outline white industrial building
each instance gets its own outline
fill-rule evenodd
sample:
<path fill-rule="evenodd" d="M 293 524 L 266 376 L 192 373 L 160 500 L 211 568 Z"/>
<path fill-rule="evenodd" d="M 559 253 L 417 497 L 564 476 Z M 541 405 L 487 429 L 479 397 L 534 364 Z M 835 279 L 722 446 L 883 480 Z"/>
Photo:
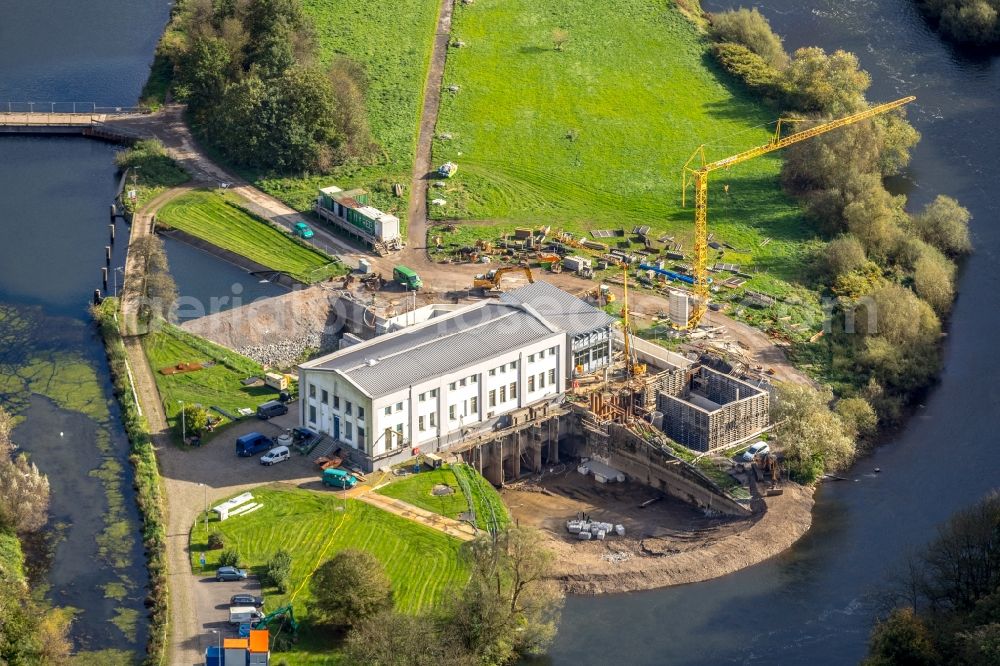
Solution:
<path fill-rule="evenodd" d="M 504 294 L 500 300 L 484 301 L 450 311 L 439 309 L 436 316 L 300 365 L 300 420 L 305 425 L 334 437 L 367 470 L 407 459 L 416 453 L 439 451 L 475 432 L 493 427 L 504 414 L 530 405 L 560 398 L 575 373 L 596 371 L 610 362 L 613 317 L 543 281 Z"/>

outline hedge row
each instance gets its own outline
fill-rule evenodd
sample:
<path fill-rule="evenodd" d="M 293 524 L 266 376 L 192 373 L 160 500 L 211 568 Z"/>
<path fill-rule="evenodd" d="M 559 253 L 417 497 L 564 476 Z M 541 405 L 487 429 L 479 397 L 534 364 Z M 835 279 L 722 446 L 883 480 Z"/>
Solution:
<path fill-rule="evenodd" d="M 134 485 L 137 495 L 137 501 L 143 520 L 143 540 L 149 578 L 149 594 L 145 602 L 149 609 L 149 636 L 144 666 L 159 666 L 165 662 L 168 625 L 168 571 L 166 549 L 164 500 L 156 457 L 146 420 L 140 414 L 132 395 L 132 387 L 126 365 L 126 354 L 117 319 L 118 301 L 113 298 L 108 298 L 92 310 L 103 339 L 111 371 L 115 394 L 121 407 L 122 421 L 131 445 L 130 461 L 134 469 Z"/>

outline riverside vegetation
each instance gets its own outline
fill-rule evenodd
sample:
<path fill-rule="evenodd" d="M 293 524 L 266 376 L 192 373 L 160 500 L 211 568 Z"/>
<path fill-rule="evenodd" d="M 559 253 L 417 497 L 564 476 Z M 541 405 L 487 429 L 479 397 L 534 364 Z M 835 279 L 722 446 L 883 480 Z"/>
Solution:
<path fill-rule="evenodd" d="M 981 47 L 988 47 L 1000 44 L 1000 0 L 917 0 L 918 6 L 936 23 L 939 30 L 948 38 L 956 42 Z"/>
<path fill-rule="evenodd" d="M 889 194 L 882 178 L 900 173 L 909 162 L 909 151 L 920 137 L 897 111 L 790 146 L 784 152 L 781 180 L 787 191 L 802 201 L 811 224 L 829 240 L 814 253 L 811 274 L 812 287 L 833 302 L 831 332 L 816 342 L 795 341 L 791 356 L 832 389 L 832 395 L 807 397 L 802 389 L 784 389 L 776 402 L 777 433 L 790 448 L 793 473 L 807 481 L 852 461 L 854 452 L 840 435 L 873 441 L 872 418 L 884 427 L 899 424 L 907 407 L 936 379 L 941 363 L 941 319 L 948 316 L 953 300 L 957 261 L 972 250 L 968 229 L 969 213 L 950 197 L 940 196 L 915 216 L 905 212 L 906 196 Z M 803 48 L 789 55 L 758 10 L 741 9 L 708 16 L 708 36 L 713 41 L 712 51 L 721 66 L 775 108 L 807 120 L 796 128 L 868 108 L 864 94 L 871 82 L 854 55 L 840 50 L 829 54 L 818 48 Z M 818 426 L 810 432 L 799 427 L 803 416 Z M 813 437 L 820 432 L 828 433 L 824 444 Z"/>

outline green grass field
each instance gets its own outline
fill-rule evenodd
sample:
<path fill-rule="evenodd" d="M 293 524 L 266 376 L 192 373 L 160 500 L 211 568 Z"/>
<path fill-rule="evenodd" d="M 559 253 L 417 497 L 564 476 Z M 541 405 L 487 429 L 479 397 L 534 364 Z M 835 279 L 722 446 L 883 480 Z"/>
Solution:
<path fill-rule="evenodd" d="M 680 170 L 699 144 L 706 144 L 707 158 L 715 160 L 767 141 L 773 112 L 761 108 L 714 66 L 696 29 L 670 2 L 643 0 L 597 3 L 580 0 L 479 0 L 471 5 L 456 4 L 452 38 L 466 41 L 466 47 L 449 50 L 444 86 L 458 85 L 458 93 L 444 92 L 437 130 L 454 138 L 434 141 L 434 165 L 450 159 L 459 165 L 458 173 L 430 196 L 446 199 L 448 205 L 429 207 L 439 219 L 483 220 L 481 225 L 464 223 L 445 235 L 446 242 L 465 244 L 479 236 L 496 236 L 516 225 L 547 224 L 573 232 L 623 228 L 628 232 L 641 223 L 677 237 L 688 251 L 692 246 L 693 210 L 681 208 Z M 780 192 L 777 155 L 747 162 L 731 172 L 716 172 L 710 194 L 710 230 L 718 241 L 734 246 L 719 261 L 748 264 L 787 281 L 801 274 L 802 241 L 811 238 L 796 204 Z M 565 28 L 570 36 L 562 52 L 553 49 L 552 30 Z"/>
<path fill-rule="evenodd" d="M 281 486 L 253 490 L 255 501 L 263 503 L 263 508 L 245 516 L 234 517 L 224 522 L 209 521 L 208 530 L 222 532 L 227 546 L 237 548 L 245 564 L 261 574 L 268 559 L 279 547 L 288 550 L 293 559 L 289 594 L 281 595 L 264 583 L 267 610 L 285 605 L 318 564 L 328 560 L 339 550 L 351 547 L 369 551 L 381 561 L 392 582 L 396 607 L 404 612 L 417 612 L 437 605 L 465 583 L 468 573 L 458 554 L 460 541 L 356 500 L 341 500 L 331 494 Z M 200 520 L 191 529 L 191 554 L 193 571 L 200 572 L 199 556 L 205 552 L 208 571 L 214 571 L 221 550 L 206 551 L 207 534 Z M 293 599 L 297 617 L 307 617 L 308 582 Z"/>
<path fill-rule="evenodd" d="M 440 469 L 407 476 L 393 482 L 377 490 L 379 494 L 398 499 L 413 505 L 450 518 L 459 519 L 460 515 L 468 511 L 468 502 L 452 470 L 446 467 Z M 454 489 L 455 493 L 448 495 L 432 495 L 432 489 L 439 484 L 446 485 Z"/>
<path fill-rule="evenodd" d="M 165 204 L 156 216 L 160 224 L 180 230 L 275 270 L 283 272 L 302 282 L 313 283 L 347 272 L 341 264 L 319 250 L 300 242 L 289 233 L 251 215 L 239 207 L 241 200 L 231 193 L 221 194 L 205 190 L 197 190 L 183 195 Z"/>
<path fill-rule="evenodd" d="M 472 499 L 472 503 L 476 516 L 477 527 L 484 530 L 501 529 L 510 523 L 509 513 L 500 496 L 492 485 L 473 468 L 466 464 L 460 464 L 453 467 L 454 473 L 460 485 L 467 487 Z"/>
<path fill-rule="evenodd" d="M 166 325 L 144 337 L 143 345 L 153 371 L 169 424 L 174 428 L 180 413 L 180 402 L 187 404 L 200 404 L 215 417 L 221 417 L 220 413 L 210 410 L 213 405 L 233 414 L 241 407 L 255 409 L 258 404 L 277 398 L 277 392 L 268 386 L 245 387 L 239 381 L 252 376 L 262 377 L 263 369 L 253 361 L 203 339 L 196 337 L 170 325 Z M 171 367 L 183 362 L 207 364 L 215 364 L 198 371 L 166 375 L 159 372 L 161 368 Z M 212 433 L 206 433 L 205 439 L 211 438 Z M 222 426 L 229 420 L 222 417 Z"/>
<path fill-rule="evenodd" d="M 371 129 L 380 150 L 372 165 L 343 165 L 324 177 L 270 178 L 265 174 L 250 174 L 258 186 L 301 211 L 310 210 L 318 187 L 335 184 L 345 188 L 359 186 L 370 190 L 374 205 L 399 217 L 405 225 L 407 198 L 394 198 L 391 192 L 392 183 L 409 185 L 426 78 L 440 2 L 436 0 L 345 0 L 333 3 L 322 0 L 302 0 L 304 10 L 313 19 L 322 61 L 329 62 L 341 54 L 363 65 L 367 73 L 368 87 L 366 98 Z"/>

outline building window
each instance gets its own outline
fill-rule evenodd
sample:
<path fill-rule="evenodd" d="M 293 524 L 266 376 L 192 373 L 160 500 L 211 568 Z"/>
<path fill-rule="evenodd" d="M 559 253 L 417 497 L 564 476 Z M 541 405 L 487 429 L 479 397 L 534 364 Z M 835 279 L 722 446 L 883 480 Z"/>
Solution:
<path fill-rule="evenodd" d="M 501 373 L 505 373 L 507 371 L 507 367 L 505 363 L 504 365 L 500 366 L 499 370 L 500 370 Z"/>
<path fill-rule="evenodd" d="M 309 397 L 311 398 L 315 398 L 316 396 L 316 388 L 314 384 L 310 383 L 309 386 Z"/>
<path fill-rule="evenodd" d="M 500 403 L 503 403 L 507 401 L 506 392 L 506 386 L 501 386 L 499 390 L 499 399 Z"/>
<path fill-rule="evenodd" d="M 472 384 L 477 384 L 478 382 L 478 376 L 476 375 L 472 375 L 469 379 Z"/>
<path fill-rule="evenodd" d="M 538 375 L 539 388 L 542 389 L 545 387 L 545 373 L 543 372 Z"/>
<path fill-rule="evenodd" d="M 418 428 L 421 432 L 426 430 L 425 423 L 425 416 L 422 415 L 418 417 Z"/>
<path fill-rule="evenodd" d="M 553 347 L 549 349 L 549 353 L 553 355 L 556 355 L 557 353 L 557 347 Z"/>
<path fill-rule="evenodd" d="M 473 414 L 478 414 L 478 397 L 471 397 L 470 402 L 470 409 Z"/>
<path fill-rule="evenodd" d="M 462 378 L 459 383 L 463 387 L 467 385 L 467 380 L 464 378 Z"/>
<path fill-rule="evenodd" d="M 358 405 L 357 414 L 358 419 L 364 419 L 365 416 L 365 412 L 364 407 Z"/>
<path fill-rule="evenodd" d="M 339 410 L 340 408 L 340 401 L 339 396 L 334 396 L 333 399 L 333 406 L 335 410 Z"/>
<path fill-rule="evenodd" d="M 548 372 L 549 383 L 555 385 L 556 383 L 556 370 L 551 368 Z"/>
<path fill-rule="evenodd" d="M 419 394 L 419 400 L 420 402 L 424 402 L 426 398 L 426 393 L 424 392 Z"/>
<path fill-rule="evenodd" d="M 397 402 L 395 406 L 395 412 L 399 412 L 403 410 L 403 402 Z"/>
<path fill-rule="evenodd" d="M 529 363 L 533 363 L 535 360 L 535 354 L 532 354 L 528 356 L 528 361 Z"/>
<path fill-rule="evenodd" d="M 511 362 L 510 361 L 509 368 L 511 370 L 516 370 L 517 366 L 517 362 L 515 361 Z"/>
<path fill-rule="evenodd" d="M 496 393 L 497 393 L 495 389 L 489 391 L 488 398 L 488 403 L 491 408 L 496 406 Z"/>
<path fill-rule="evenodd" d="M 457 417 L 456 412 L 456 405 L 450 405 L 449 408 L 449 419 L 452 420 L 456 420 Z"/>
<path fill-rule="evenodd" d="M 496 374 L 496 370 L 495 368 L 489 370 L 489 376 L 495 376 Z"/>
<path fill-rule="evenodd" d="M 357 438 L 358 436 L 357 442 L 359 447 L 364 447 L 365 443 L 365 429 L 359 426 L 357 430 Z"/>
<path fill-rule="evenodd" d="M 454 391 L 456 390 L 456 384 L 455 382 L 451 382 L 449 385 L 449 390 Z"/>
<path fill-rule="evenodd" d="M 431 428 L 435 428 L 437 424 L 436 415 L 436 413 L 431 413 L 429 416 L 429 424 Z"/>
<path fill-rule="evenodd" d="M 512 382 L 510 385 L 509 394 L 510 392 L 510 399 L 513 399 L 512 400 L 517 398 L 517 386 L 516 382 Z"/>
<path fill-rule="evenodd" d="M 539 353 L 539 359 L 544 359 L 545 357 L 545 350 L 541 350 Z"/>
<path fill-rule="evenodd" d="M 345 422 L 345 439 L 349 441 L 353 439 L 352 426 L 352 422 Z"/>
<path fill-rule="evenodd" d="M 535 391 L 535 378 L 533 374 L 527 378 L 528 385 L 527 383 L 527 391 L 530 393 Z"/>
<path fill-rule="evenodd" d="M 313 405 L 309 405 L 309 422 L 315 425 L 316 421 L 316 407 Z"/>
<path fill-rule="evenodd" d="M 403 445 L 403 424 L 399 422 L 396 426 L 397 446 L 402 447 Z"/>
<path fill-rule="evenodd" d="M 438 395 L 438 389 L 432 389 L 430 392 L 430 397 L 432 398 L 436 398 Z"/>
<path fill-rule="evenodd" d="M 345 412 L 348 416 L 352 415 L 352 403 L 349 401 L 345 401 Z"/>
<path fill-rule="evenodd" d="M 392 407 L 387 405 L 384 409 L 384 413 L 386 416 L 391 415 L 392 411 Z"/>
<path fill-rule="evenodd" d="M 391 427 L 387 427 L 384 434 L 385 440 L 385 449 L 389 450 L 393 448 L 392 440 L 393 438 L 393 431 Z"/>
<path fill-rule="evenodd" d="M 321 401 L 326 405 L 329 401 L 329 394 L 327 390 L 323 389 L 321 393 L 322 399 L 321 397 Z"/>

